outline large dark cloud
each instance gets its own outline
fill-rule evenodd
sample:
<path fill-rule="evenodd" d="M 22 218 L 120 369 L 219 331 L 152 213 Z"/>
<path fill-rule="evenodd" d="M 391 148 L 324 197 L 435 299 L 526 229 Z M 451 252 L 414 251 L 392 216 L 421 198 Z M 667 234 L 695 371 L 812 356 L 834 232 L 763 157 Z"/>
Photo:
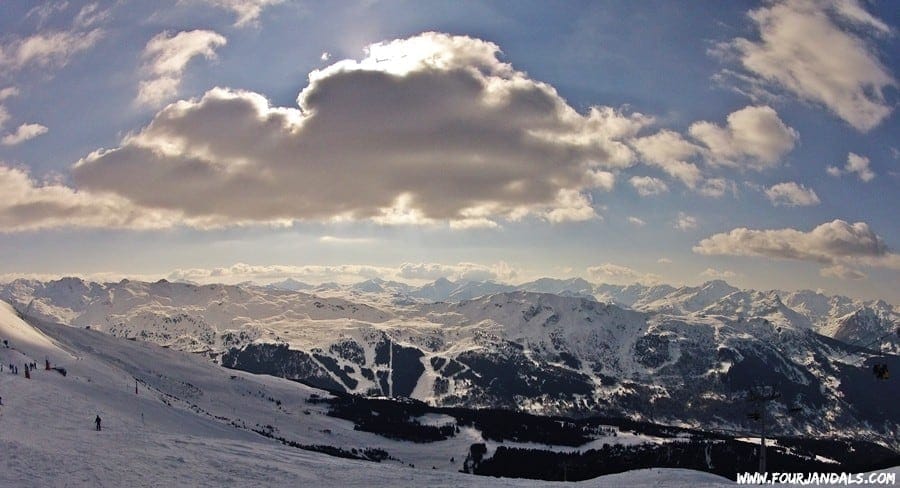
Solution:
<path fill-rule="evenodd" d="M 0 232 L 19 232 L 66 226 L 71 227 L 99 227 L 145 229 L 161 228 L 171 226 L 173 221 L 182 220 L 181 216 L 139 208 L 120 197 L 77 192 L 66 186 L 53 182 L 38 183 L 24 170 L 0 164 Z M 206 224 L 198 221 L 192 225 L 202 226 Z"/>
<path fill-rule="evenodd" d="M 444 219 L 462 226 L 493 225 L 499 219 L 516 219 L 532 214 L 552 221 L 583 220 L 594 216 L 586 191 L 592 188 L 610 189 L 612 174 L 602 171 L 632 165 L 633 153 L 621 140 L 633 136 L 651 120 L 638 114 L 628 116 L 607 107 L 593 108 L 585 115 L 577 113 L 548 85 L 537 82 L 498 59 L 498 46 L 476 39 L 428 33 L 413 38 L 370 46 L 361 62 L 346 60 L 310 74 L 310 83 L 299 95 L 297 108 L 272 107 L 262 95 L 216 87 L 197 100 L 177 102 L 160 111 L 149 125 L 114 149 L 95 152 L 74 165 L 73 176 L 80 188 L 114 193 L 141 206 L 178 211 L 189 217 L 265 221 L 276 219 L 372 219 L 385 222 L 426 222 Z"/>

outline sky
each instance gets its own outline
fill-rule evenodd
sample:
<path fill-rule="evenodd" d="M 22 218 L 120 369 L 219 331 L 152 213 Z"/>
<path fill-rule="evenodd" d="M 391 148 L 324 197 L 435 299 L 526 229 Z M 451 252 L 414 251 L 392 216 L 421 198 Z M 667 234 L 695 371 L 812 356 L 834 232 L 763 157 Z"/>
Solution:
<path fill-rule="evenodd" d="M 753 289 L 809 289 L 900 304 L 900 139 L 898 66 L 900 11 L 889 1 L 691 2 L 498 2 L 219 0 L 0 2 L 0 279 L 78 275 L 94 279 L 163 278 L 210 282 L 273 281 L 289 277 L 309 282 L 356 281 L 376 277 L 419 283 L 442 277 L 519 283 L 539 277 L 583 277 L 593 282 L 695 284 L 715 278 Z"/>

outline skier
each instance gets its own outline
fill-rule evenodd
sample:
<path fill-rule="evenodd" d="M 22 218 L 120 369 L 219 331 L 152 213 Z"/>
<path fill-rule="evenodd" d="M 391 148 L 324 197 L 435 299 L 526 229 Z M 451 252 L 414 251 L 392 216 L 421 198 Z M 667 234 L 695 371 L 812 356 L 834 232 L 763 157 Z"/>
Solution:
<path fill-rule="evenodd" d="M 95 419 L 96 431 L 101 431 L 101 419 L 98 414 Z"/>

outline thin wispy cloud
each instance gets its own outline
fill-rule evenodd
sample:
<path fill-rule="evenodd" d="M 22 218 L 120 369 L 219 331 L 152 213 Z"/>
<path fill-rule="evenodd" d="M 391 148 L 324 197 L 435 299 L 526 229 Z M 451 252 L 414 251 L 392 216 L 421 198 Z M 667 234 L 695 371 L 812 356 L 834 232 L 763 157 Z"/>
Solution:
<path fill-rule="evenodd" d="M 642 196 L 652 196 L 661 194 L 669 191 L 668 185 L 662 180 L 648 176 L 634 176 L 629 179 L 629 182 L 634 189 Z"/>
<path fill-rule="evenodd" d="M 157 106 L 177 96 L 179 87 L 187 65 L 194 57 L 203 57 L 209 60 L 216 58 L 215 50 L 227 43 L 226 38 L 216 32 L 205 30 L 194 30 L 175 33 L 163 32 L 154 37 L 146 44 L 142 56 L 145 62 L 142 69 L 148 74 L 149 78 L 140 82 L 136 99 L 138 104 Z"/>
<path fill-rule="evenodd" d="M 95 28 L 87 31 L 57 31 L 43 32 L 22 38 L 15 38 L 5 43 L 0 45 L 0 68 L 8 72 L 31 68 L 57 69 L 66 65 L 76 55 L 93 47 L 103 36 L 103 29 Z"/>
<path fill-rule="evenodd" d="M 716 52 L 724 57 L 733 57 L 748 74 L 763 82 L 787 91 L 804 100 L 823 105 L 839 117 L 858 130 L 867 131 L 877 126 L 893 112 L 892 104 L 885 98 L 885 90 L 897 87 L 897 81 L 886 66 L 879 60 L 878 52 L 873 49 L 863 33 L 873 33 L 878 36 L 891 34 L 891 30 L 885 23 L 873 16 L 857 1 L 825 2 L 809 0 L 775 2 L 750 12 L 749 18 L 757 30 L 757 38 L 737 38 L 719 45 Z"/>
<path fill-rule="evenodd" d="M 679 212 L 675 221 L 673 225 L 675 229 L 682 231 L 686 231 L 694 229 L 698 227 L 698 220 L 693 216 L 687 214 L 683 212 Z"/>
<path fill-rule="evenodd" d="M 627 219 L 628 223 L 629 223 L 634 226 L 638 227 L 642 227 L 646 225 L 645 221 L 637 217 L 631 216 L 630 215 Z"/>
<path fill-rule="evenodd" d="M 260 15 L 268 7 L 284 3 L 285 0 L 193 0 L 193 1 L 207 4 L 219 8 L 231 11 L 236 17 L 234 25 L 238 27 L 257 26 Z"/>

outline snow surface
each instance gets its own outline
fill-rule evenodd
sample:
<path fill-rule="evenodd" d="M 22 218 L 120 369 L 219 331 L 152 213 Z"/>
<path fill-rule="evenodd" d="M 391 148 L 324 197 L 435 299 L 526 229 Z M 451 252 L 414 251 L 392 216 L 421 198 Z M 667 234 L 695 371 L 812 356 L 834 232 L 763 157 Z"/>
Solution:
<path fill-rule="evenodd" d="M 549 482 L 487 478 L 462 474 L 446 465 L 452 451 L 460 459 L 473 439 L 461 438 L 438 447 L 385 440 L 353 429 L 349 422 L 326 417 L 306 403 L 310 396 L 328 394 L 290 381 L 227 370 L 190 355 L 144 343 L 114 338 L 97 332 L 42 324 L 43 332 L 22 321 L 8 304 L 0 302 L 0 339 L 8 339 L 10 348 L 0 348 L 0 364 L 35 362 L 42 366 L 44 358 L 67 369 L 67 377 L 39 366 L 30 379 L 4 371 L 0 376 L 0 486 L 21 487 L 73 486 L 300 486 L 314 483 L 320 486 L 547 486 Z M 648 469 L 597 478 L 576 484 L 580 486 L 730 486 L 729 480 L 705 473 L 673 469 Z M 307 444 L 328 443 L 348 448 L 380 445 L 402 460 L 379 463 L 342 459 L 286 446 L 241 427 L 272 424 L 276 434 Z M 427 469 L 427 462 L 439 453 L 443 456 L 442 470 Z M 103 431 L 94 431 L 93 416 L 101 415 Z"/>

